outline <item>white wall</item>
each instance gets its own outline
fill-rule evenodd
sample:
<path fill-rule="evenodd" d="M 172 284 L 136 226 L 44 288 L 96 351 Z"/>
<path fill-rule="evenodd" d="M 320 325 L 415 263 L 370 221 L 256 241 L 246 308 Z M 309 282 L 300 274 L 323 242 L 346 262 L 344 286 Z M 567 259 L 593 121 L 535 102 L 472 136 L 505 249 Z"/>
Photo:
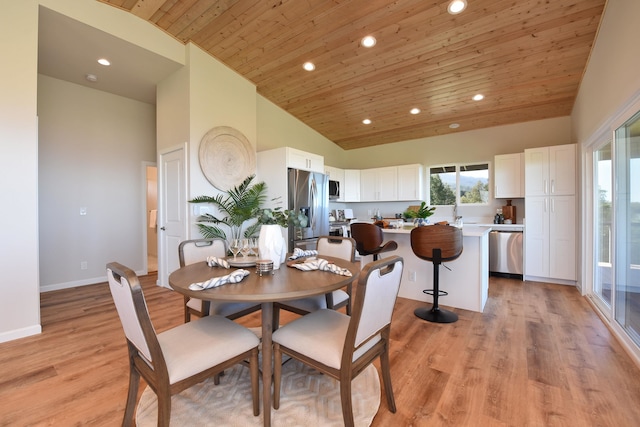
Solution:
<path fill-rule="evenodd" d="M 140 219 L 145 217 L 145 184 L 144 162 L 155 162 L 156 143 L 155 130 L 155 106 L 41 75 L 38 86 L 39 144 L 40 288 L 48 290 L 104 281 L 106 263 L 116 260 L 139 272 L 144 272 L 144 244 L 147 229 Z M 87 215 L 80 215 L 80 208 L 86 208 Z M 81 270 L 81 262 L 87 262 L 87 269 Z"/>
<path fill-rule="evenodd" d="M 37 2 L 33 0 L 3 1 L 0 16 L 0 49 L 3 59 L 0 71 L 0 171 L 0 342 L 35 334 L 40 332 L 38 273 L 38 232 L 37 115 L 37 17 Z"/>

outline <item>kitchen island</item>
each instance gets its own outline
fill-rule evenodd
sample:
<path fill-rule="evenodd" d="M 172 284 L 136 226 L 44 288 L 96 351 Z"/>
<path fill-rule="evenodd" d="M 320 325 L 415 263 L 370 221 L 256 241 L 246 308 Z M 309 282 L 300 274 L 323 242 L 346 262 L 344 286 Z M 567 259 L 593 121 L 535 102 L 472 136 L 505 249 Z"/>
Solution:
<path fill-rule="evenodd" d="M 445 296 L 439 299 L 440 306 L 459 308 L 478 312 L 482 312 L 487 301 L 489 277 L 488 265 L 489 251 L 488 238 L 491 226 L 463 225 L 463 251 L 460 257 L 453 261 L 444 263 L 440 266 L 439 273 L 440 289 L 449 293 Z M 423 293 L 423 289 L 433 289 L 433 264 L 414 255 L 411 248 L 410 237 L 411 229 L 402 228 L 400 229 L 383 229 L 385 241 L 390 240 L 397 241 L 398 249 L 385 255 L 392 254 L 402 256 L 405 262 L 399 296 L 432 304 L 432 296 Z M 362 265 L 372 261 L 372 256 L 362 257 Z"/>

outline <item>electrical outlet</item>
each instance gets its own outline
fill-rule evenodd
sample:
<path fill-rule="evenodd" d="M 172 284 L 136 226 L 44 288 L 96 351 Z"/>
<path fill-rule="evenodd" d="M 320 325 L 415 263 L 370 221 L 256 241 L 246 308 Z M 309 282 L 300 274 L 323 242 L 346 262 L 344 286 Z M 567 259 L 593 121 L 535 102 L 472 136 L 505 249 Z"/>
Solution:
<path fill-rule="evenodd" d="M 417 276 L 416 271 L 409 271 L 409 281 L 412 282 L 416 282 L 417 278 Z"/>
<path fill-rule="evenodd" d="M 88 265 L 87 261 L 82 261 L 80 264 L 81 271 L 82 270 L 87 270 L 88 266 Z"/>
<path fill-rule="evenodd" d="M 87 215 L 87 208 L 85 207 L 81 207 L 80 210 L 80 215 L 83 216 Z"/>

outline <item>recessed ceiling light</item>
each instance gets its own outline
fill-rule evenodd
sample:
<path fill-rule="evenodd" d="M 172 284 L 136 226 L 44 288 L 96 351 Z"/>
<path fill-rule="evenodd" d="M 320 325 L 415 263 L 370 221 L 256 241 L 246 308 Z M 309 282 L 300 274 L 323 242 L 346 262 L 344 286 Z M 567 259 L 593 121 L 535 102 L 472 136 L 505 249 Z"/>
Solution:
<path fill-rule="evenodd" d="M 484 99 L 484 95 L 480 94 L 475 94 L 477 95 L 474 95 L 472 99 L 475 101 L 479 101 L 483 99 Z"/>
<path fill-rule="evenodd" d="M 86 74 L 85 79 L 91 82 L 97 82 L 98 79 L 96 75 L 92 74 Z"/>
<path fill-rule="evenodd" d="M 303 64 L 303 68 L 308 71 L 312 71 L 315 70 L 315 65 L 311 62 L 306 62 Z"/>
<path fill-rule="evenodd" d="M 416 115 L 420 113 L 422 111 L 418 108 L 412 108 L 410 111 L 411 114 Z"/>
<path fill-rule="evenodd" d="M 458 14 L 465 10 L 467 6 L 467 1 L 465 0 L 452 0 L 449 4 L 447 9 L 450 14 Z"/>
<path fill-rule="evenodd" d="M 372 121 L 369 119 L 365 119 L 361 122 L 366 125 L 371 124 Z"/>
<path fill-rule="evenodd" d="M 108 66 L 111 65 L 109 60 L 105 58 L 101 58 L 97 60 L 98 63 L 104 66 Z"/>
<path fill-rule="evenodd" d="M 376 42 L 377 42 L 374 36 L 365 36 L 361 41 L 361 45 L 366 48 L 369 48 L 375 46 Z"/>
<path fill-rule="evenodd" d="M 454 129 L 456 129 L 460 127 L 460 124 L 456 123 L 453 123 L 449 125 L 449 128 Z"/>

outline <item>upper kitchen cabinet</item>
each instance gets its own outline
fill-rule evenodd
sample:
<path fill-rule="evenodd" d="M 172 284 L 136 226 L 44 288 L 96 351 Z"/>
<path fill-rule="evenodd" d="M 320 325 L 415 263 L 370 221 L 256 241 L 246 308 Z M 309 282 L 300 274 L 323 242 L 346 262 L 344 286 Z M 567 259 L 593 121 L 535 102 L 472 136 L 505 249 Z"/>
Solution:
<path fill-rule="evenodd" d="M 422 200 L 423 196 L 423 166 L 419 164 L 412 164 L 408 165 L 402 165 L 397 167 L 398 191 L 397 200 L 402 201 Z"/>
<path fill-rule="evenodd" d="M 398 178 L 397 167 L 381 167 L 383 168 L 364 169 L 360 171 L 360 201 L 364 202 L 373 201 L 394 201 L 398 200 Z"/>
<path fill-rule="evenodd" d="M 360 170 L 350 169 L 345 169 L 344 172 L 344 192 L 341 188 L 341 197 L 342 201 L 347 202 L 360 202 Z"/>
<path fill-rule="evenodd" d="M 521 198 L 525 196 L 524 175 L 524 153 L 516 153 L 514 154 L 498 155 L 494 157 L 494 198 Z"/>
<path fill-rule="evenodd" d="M 545 147 L 525 150 L 525 196 L 548 196 L 571 195 L 575 194 L 576 180 L 576 144 L 566 144 L 557 146 Z"/>
<path fill-rule="evenodd" d="M 288 168 L 307 170 L 317 172 L 325 173 L 324 162 L 323 156 L 310 153 L 300 150 L 288 147 L 284 147 L 286 154 L 286 164 Z"/>

